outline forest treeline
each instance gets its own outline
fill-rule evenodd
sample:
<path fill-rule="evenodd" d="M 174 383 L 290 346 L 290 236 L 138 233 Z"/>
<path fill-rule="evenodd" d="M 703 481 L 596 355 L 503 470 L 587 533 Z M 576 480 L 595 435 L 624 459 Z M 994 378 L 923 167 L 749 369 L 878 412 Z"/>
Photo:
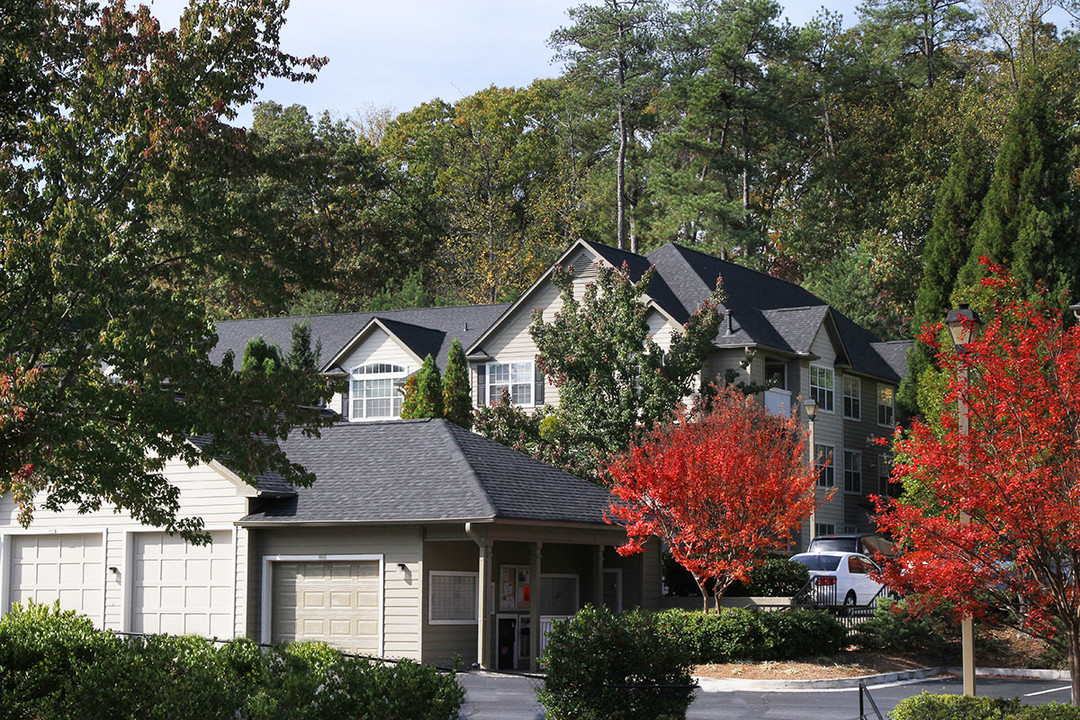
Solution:
<path fill-rule="evenodd" d="M 208 281 L 219 317 L 503 301 L 516 297 L 577 237 L 644 252 L 673 240 L 801 284 L 885 338 L 910 337 L 924 322 L 938 319 L 960 283 L 977 282 L 979 253 L 1011 265 L 1016 277 L 1045 282 L 1051 290 L 1076 289 L 1078 200 L 1077 133 L 1080 50 L 1075 33 L 1046 21 L 1053 6 L 1045 0 L 865 0 L 852 27 L 826 10 L 803 26 L 790 25 L 772 0 L 601 0 L 569 10 L 567 24 L 551 33 L 550 47 L 564 74 L 520 88 L 491 87 L 452 103 L 436 99 L 397 115 L 375 109 L 358 117 L 311 116 L 303 106 L 256 105 L 250 139 L 255 152 L 228 201 L 252 211 L 261 247 L 277 249 L 271 261 L 307 268 L 269 304 L 231 277 Z"/>

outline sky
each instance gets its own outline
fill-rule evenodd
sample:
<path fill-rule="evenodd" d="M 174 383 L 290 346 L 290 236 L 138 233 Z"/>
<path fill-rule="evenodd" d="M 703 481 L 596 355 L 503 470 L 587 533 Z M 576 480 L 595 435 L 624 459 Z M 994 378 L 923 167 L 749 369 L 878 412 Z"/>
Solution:
<path fill-rule="evenodd" d="M 281 38 L 282 50 L 299 56 L 320 55 L 330 58 L 314 83 L 308 85 L 269 80 L 259 98 L 284 104 L 302 103 L 315 115 L 325 110 L 344 116 L 360 116 L 370 109 L 388 109 L 400 113 L 437 97 L 452 103 L 491 85 L 524 87 L 535 79 L 559 74 L 546 40 L 554 30 L 568 23 L 566 9 L 581 4 L 582 0 L 292 0 Z M 185 4 L 182 0 L 143 0 L 166 27 L 175 27 Z M 788 0 L 784 13 L 794 24 L 802 24 L 815 15 L 823 3 Z M 825 0 L 824 6 L 843 15 L 846 23 L 854 23 L 857 0 Z M 251 113 L 247 107 L 238 119 L 241 124 L 250 125 Z"/>

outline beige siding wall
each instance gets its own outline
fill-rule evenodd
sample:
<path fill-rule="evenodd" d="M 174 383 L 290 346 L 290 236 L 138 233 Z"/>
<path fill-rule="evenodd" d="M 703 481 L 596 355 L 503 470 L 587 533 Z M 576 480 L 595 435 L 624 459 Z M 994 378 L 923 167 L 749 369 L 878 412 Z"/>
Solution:
<path fill-rule="evenodd" d="M 416 527 L 385 527 L 340 526 L 332 528 L 250 528 L 252 565 L 249 586 L 249 608 L 247 634 L 257 639 L 261 636 L 263 615 L 262 559 L 275 556 L 313 557 L 328 556 L 381 555 L 383 560 L 384 574 L 382 579 L 383 601 L 382 617 L 383 637 L 383 654 L 388 657 L 421 660 L 421 628 L 420 617 L 423 570 L 420 529 Z M 399 563 L 405 564 L 405 571 L 399 567 Z"/>
<path fill-rule="evenodd" d="M 405 366 L 407 371 L 417 370 L 417 362 L 411 353 L 380 328 L 374 328 L 338 365 L 347 372 L 359 366 L 375 362 L 390 363 Z"/>
<path fill-rule="evenodd" d="M 535 362 L 536 347 L 528 331 L 532 321 L 532 313 L 535 308 L 544 308 L 544 319 L 550 320 L 562 305 L 556 289 L 552 284 L 546 283 L 538 288 L 528 301 L 519 306 L 512 315 L 505 320 L 500 328 L 483 342 L 482 349 L 498 362 Z M 477 370 L 478 364 L 472 364 L 470 381 L 474 390 L 474 402 L 479 403 L 479 384 Z M 558 404 L 558 392 L 551 384 L 545 384 L 545 404 Z M 497 398 L 486 398 L 486 404 L 497 400 Z"/>
<path fill-rule="evenodd" d="M 761 365 L 762 369 L 758 371 L 763 374 L 763 363 L 752 363 L 749 369 L 743 369 L 740 364 L 744 361 L 746 354 L 744 348 L 725 348 L 714 350 L 707 358 L 704 365 L 705 378 L 711 381 L 716 381 L 718 385 L 722 383 L 728 370 L 734 370 L 737 374 L 737 380 L 749 383 L 752 379 L 752 373 L 757 365 Z"/>
<path fill-rule="evenodd" d="M 0 545 L 11 545 L 6 539 L 14 535 L 90 532 L 103 535 L 106 568 L 115 567 L 118 572 L 105 572 L 102 581 L 104 595 L 103 608 L 104 627 L 121 631 L 128 630 L 126 614 L 130 603 L 132 569 L 130 565 L 130 533 L 156 530 L 136 522 L 127 512 L 115 513 L 112 505 L 104 505 L 97 511 L 81 514 L 72 510 L 59 513 L 38 509 L 29 528 L 24 530 L 17 521 L 18 508 L 9 493 L 0 497 Z M 233 482 L 208 465 L 201 464 L 191 467 L 181 461 L 169 461 L 163 473 L 180 491 L 181 517 L 202 517 L 207 530 L 227 530 L 231 532 L 234 522 L 247 513 L 247 498 L 255 493 L 254 488 Z M 8 566 L 0 567 L 0 600 L 9 597 L 10 574 Z M 246 583 L 246 564 L 237 563 L 235 581 L 238 587 Z M 0 559 L 7 555 L 0 552 Z"/>
<path fill-rule="evenodd" d="M 446 666 L 451 666 L 457 654 L 466 665 L 477 661 L 477 624 L 430 624 L 429 619 L 429 590 L 430 572 L 437 571 L 478 572 L 479 550 L 477 545 L 470 541 L 426 542 L 424 548 L 425 589 L 422 599 L 423 644 L 422 662 Z"/>

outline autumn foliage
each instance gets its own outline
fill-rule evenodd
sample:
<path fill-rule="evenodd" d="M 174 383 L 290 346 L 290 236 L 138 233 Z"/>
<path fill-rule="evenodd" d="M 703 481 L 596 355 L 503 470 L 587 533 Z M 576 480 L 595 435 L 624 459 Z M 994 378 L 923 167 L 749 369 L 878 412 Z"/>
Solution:
<path fill-rule="evenodd" d="M 959 353 L 937 346 L 937 360 L 947 380 L 944 414 L 930 422 L 918 422 L 896 438 L 894 478 L 903 480 L 907 491 L 902 501 L 879 499 L 880 528 L 892 534 L 906 553 L 884 569 L 888 586 L 916 593 L 912 600 L 923 607 L 950 605 L 959 615 L 992 616 L 1054 643 L 1068 655 L 1073 681 L 1073 701 L 1077 703 L 1080 653 L 1080 590 L 1075 572 L 1080 555 L 1080 326 L 1064 326 L 1061 312 L 1043 303 L 1024 300 L 1013 281 L 999 271 L 984 283 L 983 319 L 987 326 Z M 970 431 L 962 432 L 957 409 L 960 399 L 969 407 Z M 936 347 L 939 328 L 929 328 L 923 340 Z"/>
<path fill-rule="evenodd" d="M 617 550 L 624 555 L 640 552 L 648 538 L 658 537 L 669 546 L 674 558 L 694 576 L 707 606 L 710 585 L 716 601 L 733 581 L 747 579 L 748 572 L 770 551 L 784 549 L 814 508 L 816 476 L 808 467 L 804 434 L 795 418 L 769 414 L 760 403 L 731 387 L 719 388 L 708 406 L 682 412 L 677 423 L 654 430 L 642 443 L 630 449 L 607 467 L 613 481 L 612 491 L 620 500 L 609 508 L 611 518 L 626 524 L 628 542 Z"/>

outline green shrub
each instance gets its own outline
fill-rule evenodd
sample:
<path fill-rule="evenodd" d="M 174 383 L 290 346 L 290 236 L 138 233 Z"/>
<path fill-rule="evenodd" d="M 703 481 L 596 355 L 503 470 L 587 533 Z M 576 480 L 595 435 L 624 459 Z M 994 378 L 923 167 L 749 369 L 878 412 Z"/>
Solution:
<path fill-rule="evenodd" d="M 636 611 L 615 615 L 607 609 L 588 606 L 572 618 L 555 622 L 541 658 L 548 672 L 544 687 L 537 692 L 549 720 L 676 720 L 684 717 L 693 695 L 690 672 L 691 658 L 681 639 L 663 630 L 658 615 Z"/>
<path fill-rule="evenodd" d="M 665 632 L 683 641 L 695 664 L 722 663 L 735 661 L 774 660 L 834 654 L 842 647 L 846 639 L 846 629 L 827 612 L 815 610 L 796 609 L 773 612 L 765 612 L 742 608 L 722 608 L 719 613 L 706 613 L 698 611 L 670 610 L 659 614 L 658 621 Z"/>
<path fill-rule="evenodd" d="M 950 648 L 958 641 L 957 624 L 949 619 L 944 611 L 918 617 L 911 616 L 904 601 L 891 601 L 882 597 L 878 602 L 874 615 L 859 625 L 852 634 L 852 641 L 863 649 L 910 652 L 920 652 L 934 658 L 946 658 L 951 656 Z"/>
<path fill-rule="evenodd" d="M 848 636 L 848 631 L 832 614 L 821 610 L 805 609 L 792 609 L 781 611 L 760 613 L 760 619 L 764 627 L 768 645 L 768 659 L 777 660 L 832 655 L 838 652 L 845 646 Z"/>
<path fill-rule="evenodd" d="M 108 631 L 96 630 L 88 618 L 31 602 L 25 609 L 17 605 L 0 622 L 0 718 L 44 720 L 204 720 L 243 718 L 251 720 L 386 718 L 392 720 L 453 720 L 459 716 L 465 694 L 453 677 L 414 663 L 380 664 L 344 656 L 326 644 L 296 643 L 264 652 L 250 640 L 242 639 L 220 646 L 196 636 L 147 636 L 125 640 Z"/>
<path fill-rule="evenodd" d="M 401 720 L 455 720 L 464 702 L 464 692 L 453 676 L 440 674 L 434 669 L 407 660 L 392 665 L 373 662 L 363 658 L 347 657 L 324 643 L 294 643 L 270 649 L 265 657 L 266 679 L 247 705 L 247 716 L 252 720 L 345 720 L 359 717 Z"/>
<path fill-rule="evenodd" d="M 805 586 L 809 579 L 809 570 L 806 565 L 785 559 L 768 559 L 750 573 L 750 580 L 746 585 L 747 595 L 759 597 L 792 597 Z"/>
<path fill-rule="evenodd" d="M 1038 706 L 1023 706 L 1018 699 L 959 696 L 953 695 L 933 695 L 925 693 L 905 699 L 895 707 L 890 716 L 894 720 L 1080 720 L 1080 708 L 1054 703 Z"/>
<path fill-rule="evenodd" d="M 61 611 L 58 604 L 51 606 L 30 601 L 26 606 L 16 603 L 0 621 L 0 718 L 54 717 L 87 718 L 83 713 L 86 706 L 107 703 L 115 691 L 112 682 L 100 688 L 90 688 L 84 704 L 79 679 L 123 652 L 123 643 L 113 636 L 96 630 L 88 618 L 71 611 Z"/>

